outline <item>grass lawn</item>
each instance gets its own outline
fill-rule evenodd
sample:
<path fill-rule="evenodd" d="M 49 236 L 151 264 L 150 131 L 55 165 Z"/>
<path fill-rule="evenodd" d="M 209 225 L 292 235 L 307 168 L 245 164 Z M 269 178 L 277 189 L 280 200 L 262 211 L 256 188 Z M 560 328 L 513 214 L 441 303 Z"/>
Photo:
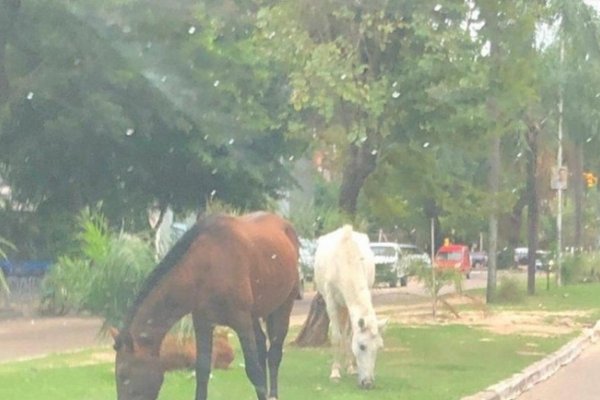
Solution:
<path fill-rule="evenodd" d="M 328 380 L 330 356 L 329 349 L 302 349 L 286 346 L 280 378 L 280 397 L 285 400 L 354 399 L 370 399 L 451 400 L 475 393 L 511 375 L 559 348 L 578 333 L 541 338 L 522 334 L 500 335 L 478 328 L 462 325 L 444 324 L 417 326 L 390 324 L 384 335 L 385 347 L 378 359 L 376 373 L 376 388 L 371 391 L 359 391 L 354 377 L 345 377 L 337 385 Z M 112 349 L 102 348 L 67 354 L 55 355 L 33 360 L 0 364 L 0 400 L 106 400 L 115 398 Z M 527 297 L 524 303 L 515 305 L 491 305 L 491 310 L 546 311 L 585 310 L 589 312 L 580 322 L 590 323 L 600 318 L 600 284 L 576 285 L 546 290 L 543 280 L 539 278 L 536 296 Z M 212 400 L 227 399 L 251 400 L 255 398 L 254 391 L 245 375 L 239 351 L 232 367 L 228 371 L 215 370 L 209 386 L 209 396 Z M 195 385 L 191 371 L 168 373 L 160 395 L 161 400 L 192 399 Z M 290 338 L 294 338 L 297 332 L 290 332 Z"/>
<path fill-rule="evenodd" d="M 498 336 L 482 330 L 453 325 L 422 327 L 407 327 L 392 324 L 385 333 L 386 350 L 378 358 L 376 389 L 368 392 L 359 390 L 354 377 L 346 377 L 338 385 L 328 381 L 330 355 L 328 349 L 300 349 L 287 346 L 281 371 L 280 398 L 289 400 L 322 399 L 409 399 L 452 400 L 473 393 L 514 373 L 558 348 L 567 341 L 569 337 L 537 338 L 522 336 Z M 105 359 L 98 361 L 98 353 L 111 355 L 107 349 L 101 349 L 47 357 L 35 360 L 0 364 L 0 399 L 17 400 L 103 400 L 115 398 L 113 363 Z M 228 371 L 216 370 L 209 385 L 210 399 L 255 399 L 254 392 L 245 376 L 239 353 L 232 368 Z M 167 375 L 160 399 L 192 399 L 195 382 L 190 372 L 176 372 Z"/>

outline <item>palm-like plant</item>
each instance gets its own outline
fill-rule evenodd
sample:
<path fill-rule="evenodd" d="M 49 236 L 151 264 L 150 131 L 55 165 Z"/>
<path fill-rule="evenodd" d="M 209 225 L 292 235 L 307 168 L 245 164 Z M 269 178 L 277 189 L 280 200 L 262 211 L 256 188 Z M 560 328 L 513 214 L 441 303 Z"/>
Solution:
<path fill-rule="evenodd" d="M 6 259 L 6 254 L 2 247 L 7 248 L 15 250 L 15 246 L 12 243 L 1 237 L 0 238 L 0 258 Z M 3 271 L 0 268 L 0 294 L 6 293 L 6 294 L 10 293 L 9 286 Z"/>

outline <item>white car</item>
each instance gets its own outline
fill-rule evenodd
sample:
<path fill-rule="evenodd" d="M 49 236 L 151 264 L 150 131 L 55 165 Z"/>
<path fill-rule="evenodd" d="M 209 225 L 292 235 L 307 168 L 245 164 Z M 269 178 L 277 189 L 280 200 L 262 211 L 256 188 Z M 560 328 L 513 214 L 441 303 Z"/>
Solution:
<path fill-rule="evenodd" d="M 407 263 L 406 268 L 410 271 L 411 268 L 420 264 L 427 267 L 432 267 L 431 259 L 429 255 L 417 246 L 413 244 L 400 243 L 398 245 L 401 251 L 403 262 Z"/>
<path fill-rule="evenodd" d="M 408 278 L 408 271 L 407 264 L 403 260 L 402 249 L 398 243 L 392 242 L 373 242 L 369 244 L 372 251 L 373 251 L 375 264 L 375 283 L 387 283 L 391 287 L 395 287 L 399 284 L 406 287 Z"/>

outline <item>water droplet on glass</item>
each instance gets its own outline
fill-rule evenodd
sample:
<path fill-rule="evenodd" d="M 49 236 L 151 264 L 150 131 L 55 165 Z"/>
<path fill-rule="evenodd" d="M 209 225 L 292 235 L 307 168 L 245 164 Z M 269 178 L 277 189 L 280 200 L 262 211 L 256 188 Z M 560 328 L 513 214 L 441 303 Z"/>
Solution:
<path fill-rule="evenodd" d="M 134 168 L 133 166 L 129 166 L 127 169 L 127 172 L 131 172 L 135 169 Z"/>
<path fill-rule="evenodd" d="M 134 134 L 135 130 L 133 128 L 129 128 L 128 130 L 127 128 L 126 135 L 127 136 L 132 136 Z"/>
<path fill-rule="evenodd" d="M 34 96 L 34 93 L 33 92 L 29 92 L 27 95 L 27 99 L 30 100 L 32 100 Z"/>
<path fill-rule="evenodd" d="M 146 49 L 151 49 L 153 44 L 151 41 L 148 41 L 146 44 Z"/>
<path fill-rule="evenodd" d="M 212 175 L 216 175 L 218 171 L 218 169 L 216 168 L 212 170 L 211 173 Z"/>
<path fill-rule="evenodd" d="M 392 87 L 396 87 L 398 83 L 396 80 L 394 83 L 393 81 Z"/>
<path fill-rule="evenodd" d="M 219 80 L 215 80 L 213 84 L 214 87 L 218 87 L 220 83 L 220 82 Z"/>
<path fill-rule="evenodd" d="M 431 145 L 430 144 L 429 142 L 425 142 L 423 145 L 423 148 L 427 148 Z"/>
<path fill-rule="evenodd" d="M 293 155 L 288 158 L 289 161 L 293 161 L 295 158 Z"/>
<path fill-rule="evenodd" d="M 196 31 L 196 27 L 194 26 L 190 26 L 188 30 L 188 34 L 193 35 Z"/>
<path fill-rule="evenodd" d="M 396 91 L 395 90 L 392 94 L 393 99 L 394 98 L 398 98 L 400 96 L 400 92 Z"/>
<path fill-rule="evenodd" d="M 516 158 L 518 158 L 522 157 L 522 152 L 518 152 L 520 153 L 517 153 Z"/>
<path fill-rule="evenodd" d="M 167 77 L 165 74 L 163 77 L 162 75 L 161 82 L 164 82 L 162 83 L 166 82 L 167 78 Z"/>
<path fill-rule="evenodd" d="M 215 196 L 217 191 L 216 190 L 212 190 L 210 194 L 211 198 Z"/>
<path fill-rule="evenodd" d="M 278 258 L 277 257 L 277 255 L 276 254 L 272 254 L 271 258 L 274 259 Z"/>
<path fill-rule="evenodd" d="M 268 35 L 268 39 L 273 39 L 275 37 L 276 33 L 277 32 L 273 31 Z"/>
<path fill-rule="evenodd" d="M 229 145 L 233 145 L 235 141 L 235 139 L 231 138 L 228 142 Z"/>
<path fill-rule="evenodd" d="M 442 9 L 442 5 L 441 4 L 437 4 L 434 8 L 434 11 L 438 12 L 439 11 Z"/>
<path fill-rule="evenodd" d="M 208 134 L 203 137 L 203 138 L 205 141 L 208 140 L 209 136 Z"/>
<path fill-rule="evenodd" d="M 593 139 L 592 137 L 589 137 L 586 139 L 586 143 L 590 143 Z"/>
<path fill-rule="evenodd" d="M 346 74 L 342 74 L 340 77 L 341 80 L 345 80 L 347 76 Z"/>
<path fill-rule="evenodd" d="M 378 151 L 379 150 L 372 150 L 371 153 L 373 155 L 377 155 Z"/>

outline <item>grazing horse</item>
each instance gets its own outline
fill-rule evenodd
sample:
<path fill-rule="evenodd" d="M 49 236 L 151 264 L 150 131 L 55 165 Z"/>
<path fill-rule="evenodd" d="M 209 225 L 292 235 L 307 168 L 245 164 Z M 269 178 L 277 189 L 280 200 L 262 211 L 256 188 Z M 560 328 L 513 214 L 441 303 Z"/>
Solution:
<path fill-rule="evenodd" d="M 160 344 L 171 327 L 186 314 L 192 313 L 198 355 L 195 367 L 196 375 L 196 400 L 207 399 L 207 388 L 211 367 L 213 332 L 215 325 L 229 326 L 238 335 L 245 361 L 246 374 L 255 388 L 258 400 L 278 397 L 278 371 L 282 356 L 282 348 L 288 331 L 290 315 L 297 293 L 299 281 L 297 265 L 298 255 L 298 239 L 292 226 L 282 218 L 264 211 L 239 217 L 220 215 L 200 218 L 174 246 L 148 277 L 125 319 L 121 330 L 113 334 L 116 352 L 115 373 L 118 400 L 156 400 L 163 381 L 164 371 L 159 359 Z M 261 325 L 260 319 L 265 320 L 269 341 L 269 349 Z M 269 379 L 269 392 L 267 392 L 267 364 Z"/>
<path fill-rule="evenodd" d="M 330 378 L 337 382 L 341 377 L 340 370 L 342 362 L 346 363 L 349 373 L 358 372 L 358 382 L 361 388 L 370 389 L 374 384 L 374 369 L 378 349 L 384 346 L 380 331 L 386 321 L 379 322 L 373 309 L 370 289 L 373 285 L 375 274 L 374 256 L 369 246 L 369 238 L 365 234 L 354 232 L 349 224 L 344 227 L 320 237 L 315 255 L 314 278 L 317 289 L 324 298 L 331 325 L 331 334 L 334 358 Z"/>

